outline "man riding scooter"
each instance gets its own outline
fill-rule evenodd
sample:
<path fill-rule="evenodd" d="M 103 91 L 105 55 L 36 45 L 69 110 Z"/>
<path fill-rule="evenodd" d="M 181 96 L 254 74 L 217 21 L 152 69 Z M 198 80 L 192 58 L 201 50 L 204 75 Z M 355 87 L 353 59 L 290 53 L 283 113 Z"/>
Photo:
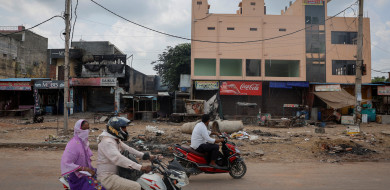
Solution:
<path fill-rule="evenodd" d="M 209 131 L 207 126 L 208 126 L 210 121 L 210 117 L 207 113 L 202 116 L 202 122 L 197 123 L 193 130 L 191 138 L 191 147 L 198 152 L 202 153 L 206 153 L 207 157 L 206 159 L 209 163 L 209 165 L 217 169 L 221 169 L 221 167 L 216 164 L 216 160 L 218 156 L 219 152 L 219 146 L 217 143 L 223 142 L 223 139 L 214 139 L 209 136 L 212 135 L 218 135 L 218 133 Z"/>
<path fill-rule="evenodd" d="M 129 168 L 133 169 L 147 173 L 151 171 L 152 169 L 150 165 L 144 166 L 132 161 L 121 154 L 121 151 L 127 150 L 127 151 L 135 156 L 144 160 L 150 159 L 151 160 L 155 159 L 155 156 L 140 152 L 128 146 L 121 141 L 126 141 L 128 137 L 127 129 L 126 128 L 131 121 L 127 119 L 122 117 L 113 117 L 108 121 L 107 126 L 107 131 L 104 131 L 99 137 L 98 151 L 97 170 L 97 178 L 106 189 L 113 190 L 140 190 L 141 186 L 137 182 L 126 179 L 118 176 L 118 172 L 117 167 Z"/>

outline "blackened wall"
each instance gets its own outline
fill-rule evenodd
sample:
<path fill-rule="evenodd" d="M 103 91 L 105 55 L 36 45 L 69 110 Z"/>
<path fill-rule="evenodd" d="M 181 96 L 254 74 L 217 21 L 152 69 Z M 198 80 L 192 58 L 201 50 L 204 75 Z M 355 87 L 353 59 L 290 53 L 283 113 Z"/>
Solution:
<path fill-rule="evenodd" d="M 262 109 L 262 113 L 271 113 L 272 116 L 283 116 L 283 105 L 286 104 L 302 104 L 302 95 L 304 88 L 294 88 L 290 89 L 274 88 L 269 88 L 269 83 L 267 82 L 263 82 L 263 96 Z M 289 112 L 288 107 L 285 111 L 285 112 Z"/>
<path fill-rule="evenodd" d="M 283 109 L 283 104 L 302 104 L 302 98 L 305 94 L 306 88 L 295 88 L 289 89 L 273 88 L 269 88 L 269 82 L 263 82 L 262 91 L 262 96 L 220 96 L 222 107 L 223 115 L 229 119 L 235 115 L 240 115 L 257 116 L 260 107 L 262 113 L 271 113 L 272 116 L 290 116 L 298 110 L 293 110 L 289 108 Z M 207 101 L 209 99 L 218 92 L 218 90 L 210 91 L 194 90 L 194 99 L 205 100 Z M 258 105 L 254 107 L 249 107 L 237 106 L 237 102 L 242 102 L 255 103 Z"/>
<path fill-rule="evenodd" d="M 103 87 L 101 88 L 89 88 L 87 96 L 87 111 L 96 112 L 113 112 L 114 110 L 114 94 L 110 93 L 111 88 L 109 87 Z"/>
<path fill-rule="evenodd" d="M 130 68 L 129 73 L 129 84 L 130 88 L 129 90 L 129 94 L 157 94 L 157 92 L 155 89 L 155 76 L 149 76 L 142 73 L 132 68 Z"/>
<path fill-rule="evenodd" d="M 84 41 L 80 41 L 78 42 L 72 42 L 71 45 L 74 48 L 78 49 L 82 49 L 86 55 L 105 55 L 120 54 L 118 55 L 124 54 L 118 50 L 114 45 L 107 41 L 87 41 L 89 42 Z"/>
<path fill-rule="evenodd" d="M 256 116 L 259 110 L 258 109 L 263 106 L 262 105 L 262 96 L 220 96 L 221 101 L 222 105 L 222 110 L 225 117 L 235 115 Z M 252 107 L 242 106 L 238 106 L 237 103 L 238 102 L 256 103 L 258 105 L 256 106 Z"/>
<path fill-rule="evenodd" d="M 262 96 L 230 96 L 224 95 L 226 96 L 220 96 L 222 108 L 223 115 L 228 118 L 231 118 L 235 116 L 233 115 L 241 115 L 256 116 L 259 110 L 258 110 L 262 105 Z M 194 99 L 203 100 L 208 100 L 213 96 L 218 93 L 218 90 L 196 90 L 194 93 Z M 250 107 L 237 106 L 237 102 L 241 102 L 256 103 L 257 105 L 258 106 Z"/>
<path fill-rule="evenodd" d="M 206 100 L 206 101 L 210 99 L 213 96 L 218 93 L 218 90 L 196 90 L 194 93 L 194 98 L 192 99 L 202 100 Z"/>

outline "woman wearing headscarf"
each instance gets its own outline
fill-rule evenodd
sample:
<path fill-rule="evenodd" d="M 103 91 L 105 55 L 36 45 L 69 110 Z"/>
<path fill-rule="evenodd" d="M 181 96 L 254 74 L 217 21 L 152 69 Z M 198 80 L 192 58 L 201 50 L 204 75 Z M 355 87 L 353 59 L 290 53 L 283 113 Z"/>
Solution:
<path fill-rule="evenodd" d="M 92 151 L 89 147 L 88 137 L 89 135 L 89 123 L 85 120 L 82 119 L 77 121 L 74 127 L 74 136 L 68 143 L 63 154 L 61 161 L 61 170 L 62 176 L 67 177 L 69 183 L 70 189 L 75 190 L 89 190 L 96 189 L 100 190 L 104 189 L 96 179 L 95 175 L 96 173 L 96 169 L 92 167 L 91 162 Z M 92 175 L 88 176 L 86 172 Z"/>

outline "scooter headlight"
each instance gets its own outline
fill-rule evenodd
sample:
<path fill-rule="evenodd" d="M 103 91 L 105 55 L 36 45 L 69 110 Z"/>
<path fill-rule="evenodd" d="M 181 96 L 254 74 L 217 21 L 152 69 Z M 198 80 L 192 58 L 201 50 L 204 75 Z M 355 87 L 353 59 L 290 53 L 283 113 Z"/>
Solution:
<path fill-rule="evenodd" d="M 235 152 L 238 153 L 240 153 L 240 150 L 237 148 L 235 148 Z"/>

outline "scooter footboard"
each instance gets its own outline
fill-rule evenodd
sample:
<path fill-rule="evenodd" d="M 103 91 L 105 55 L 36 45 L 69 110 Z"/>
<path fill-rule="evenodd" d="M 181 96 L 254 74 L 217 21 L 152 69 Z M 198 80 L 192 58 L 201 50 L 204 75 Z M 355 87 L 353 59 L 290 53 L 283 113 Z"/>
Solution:
<path fill-rule="evenodd" d="M 176 152 L 178 157 L 185 159 L 186 159 L 191 162 L 193 162 L 199 164 L 208 164 L 206 160 L 203 156 L 201 156 L 188 152 L 184 150 L 179 147 L 176 147 Z"/>
<path fill-rule="evenodd" d="M 206 160 L 203 156 L 199 156 L 194 154 L 189 153 L 187 156 L 187 159 L 190 161 L 195 162 L 199 164 L 208 164 Z"/>

